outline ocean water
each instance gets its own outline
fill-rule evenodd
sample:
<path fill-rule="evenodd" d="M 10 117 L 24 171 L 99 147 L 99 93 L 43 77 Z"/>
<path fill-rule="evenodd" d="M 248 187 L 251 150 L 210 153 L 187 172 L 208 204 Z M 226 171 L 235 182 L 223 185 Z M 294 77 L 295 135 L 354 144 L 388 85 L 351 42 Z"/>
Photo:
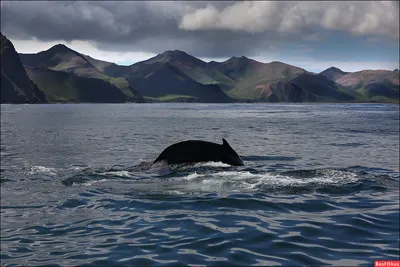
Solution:
<path fill-rule="evenodd" d="M 1 266 L 137 266 L 141 265 L 192 266 L 309 265 L 372 266 L 374 260 L 399 260 L 399 106 L 386 104 L 55 104 L 51 105 L 1 105 Z M 212 162 L 190 165 L 142 167 L 156 158 L 166 146 L 183 140 L 198 139 L 221 143 L 222 138 L 226 139 L 247 165 L 238 167 Z"/>

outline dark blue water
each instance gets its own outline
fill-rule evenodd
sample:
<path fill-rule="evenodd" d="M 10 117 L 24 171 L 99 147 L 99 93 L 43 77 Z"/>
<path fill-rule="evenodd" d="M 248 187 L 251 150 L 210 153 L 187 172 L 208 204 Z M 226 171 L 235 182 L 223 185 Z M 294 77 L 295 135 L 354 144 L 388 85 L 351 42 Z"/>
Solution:
<path fill-rule="evenodd" d="M 399 259 L 399 106 L 375 104 L 294 105 L 268 104 L 131 104 L 113 105 L 91 104 L 62 104 L 58 105 L 1 105 L 1 264 L 6 266 L 21 265 L 27 266 L 52 265 L 70 266 L 205 265 L 357 265 L 372 266 L 374 259 Z M 247 166 L 233 167 L 220 163 L 211 163 L 142 169 L 137 164 L 154 160 L 163 149 L 176 142 L 188 139 L 199 139 L 222 143 L 221 138 L 225 138 L 244 160 Z"/>

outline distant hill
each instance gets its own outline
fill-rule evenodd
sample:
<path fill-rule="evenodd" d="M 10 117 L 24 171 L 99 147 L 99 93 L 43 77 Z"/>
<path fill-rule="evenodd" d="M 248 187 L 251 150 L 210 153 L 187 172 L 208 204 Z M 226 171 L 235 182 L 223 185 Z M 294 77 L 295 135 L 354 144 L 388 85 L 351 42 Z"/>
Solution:
<path fill-rule="evenodd" d="M 235 83 L 228 86 L 225 92 L 232 97 L 242 99 L 253 99 L 258 97 L 264 88 L 271 83 L 275 83 L 279 81 L 284 82 L 288 81 L 296 76 L 306 72 L 304 69 L 280 62 L 275 61 L 270 63 L 263 63 L 244 57 L 233 57 L 228 60 L 220 63 L 214 62 L 210 62 L 210 67 L 218 70 L 235 81 Z"/>
<path fill-rule="evenodd" d="M 91 98 L 95 102 L 143 102 L 144 100 L 132 87 L 126 79 L 122 78 L 113 78 L 103 73 L 94 66 L 82 55 L 64 45 L 56 45 L 47 50 L 34 54 L 20 54 L 21 61 L 28 70 L 28 75 L 32 75 L 32 79 L 40 86 L 51 101 L 65 101 L 65 96 L 74 96 L 78 98 L 66 98 L 76 102 L 87 101 L 91 102 Z M 84 95 L 88 92 L 99 95 L 86 96 L 84 99 L 79 97 Z M 85 89 L 83 92 L 81 87 L 84 83 Z M 64 92 L 59 90 L 68 90 L 71 92 Z M 61 72 L 64 74 L 58 74 L 55 72 Z M 114 97 L 109 98 L 112 94 Z M 80 92 L 77 94 L 72 92 Z"/>
<path fill-rule="evenodd" d="M 259 87 L 261 90 L 260 94 L 255 98 L 255 102 L 314 102 L 318 100 L 318 96 L 304 89 L 293 83 L 287 82 L 277 81 L 279 82 L 272 82 L 265 85 Z"/>
<path fill-rule="evenodd" d="M 13 45 L 5 36 L 0 33 L 1 37 L 1 103 L 46 103 L 47 100 L 43 91 L 39 89 L 37 85 L 32 82 L 28 76 Z"/>
<path fill-rule="evenodd" d="M 200 65 L 199 69 L 205 65 L 200 60 L 192 62 L 191 56 L 182 58 L 178 57 L 183 55 L 178 52 L 178 56 L 168 51 L 148 60 L 137 63 L 131 66 L 130 73 L 126 76 L 132 84 L 135 84 L 135 88 L 144 96 L 155 100 L 165 98 L 170 99 L 174 96 L 179 96 L 181 102 L 184 99 L 200 102 L 232 102 L 233 100 L 223 92 L 219 86 L 215 84 L 201 83 L 194 77 L 196 71 L 198 71 L 197 66 Z M 199 70 L 200 76 L 203 70 Z"/>
<path fill-rule="evenodd" d="M 116 78 L 126 76 L 123 74 L 126 74 L 130 72 L 130 67 L 128 66 L 121 66 L 114 63 L 103 61 L 96 59 L 93 58 L 87 55 L 82 55 L 83 57 L 97 69 L 106 75 L 110 77 L 112 77 Z"/>
<path fill-rule="evenodd" d="M 157 102 L 253 102 L 350 102 L 354 101 L 399 102 L 399 71 L 367 70 L 351 73 L 332 67 L 318 74 L 308 72 L 301 68 L 281 62 L 262 63 L 246 57 L 233 57 L 223 62 L 205 62 L 180 50 L 169 50 L 149 59 L 127 66 L 121 66 L 111 62 L 102 61 L 80 53 L 60 44 L 38 54 L 19 54 L 20 58 L 25 67 L 27 75 L 41 88 L 50 102 L 140 102 L 144 101 Z M 2 69 L 2 88 L 15 88 L 14 84 L 4 75 Z M 14 89 L 7 89 L 3 92 L 20 92 Z"/>
<path fill-rule="evenodd" d="M 76 74 L 59 71 L 55 71 L 44 67 L 26 67 L 26 70 L 30 78 L 43 89 L 48 98 L 49 102 L 65 103 L 69 102 L 80 103 L 115 103 L 132 102 L 135 100 L 126 94 L 114 85 L 101 79 L 85 77 L 80 76 Z"/>
<path fill-rule="evenodd" d="M 338 68 L 332 66 L 332 67 L 329 68 L 321 72 L 320 74 L 323 75 L 329 79 L 335 81 L 345 75 L 349 73 L 350 72 L 345 72 L 341 70 Z"/>
<path fill-rule="evenodd" d="M 130 83 L 134 85 L 137 91 L 149 101 L 156 101 L 169 102 L 173 101 L 180 102 L 232 102 L 233 100 L 222 91 L 217 80 L 213 79 L 215 71 L 209 70 L 206 63 L 181 51 L 176 50 L 174 51 L 167 51 L 154 57 L 144 61 L 136 63 L 130 66 L 119 66 L 109 62 L 98 60 L 85 56 L 92 64 L 105 73 L 115 78 L 122 77 L 128 79 Z M 221 80 L 228 79 L 227 77 L 222 77 Z"/>
<path fill-rule="evenodd" d="M 255 99 L 255 101 L 276 102 L 347 102 L 356 100 L 359 96 L 359 94 L 350 89 L 340 85 L 324 76 L 319 74 L 304 73 L 288 81 L 283 81 L 271 82 L 257 86 L 261 91 L 259 95 Z"/>
<path fill-rule="evenodd" d="M 339 84 L 323 75 L 319 74 L 304 73 L 293 79 L 290 82 L 296 85 L 305 90 L 313 95 L 317 96 L 316 101 L 321 102 L 346 102 L 353 101 L 359 99 L 361 95 L 346 87 Z"/>
<path fill-rule="evenodd" d="M 356 72 L 348 73 L 341 73 L 343 74 L 333 76 L 332 80 L 343 86 L 350 88 L 361 95 L 364 100 L 369 100 L 385 102 L 390 101 L 395 101 L 400 99 L 399 92 L 399 70 L 396 69 L 392 71 L 388 70 L 364 70 Z M 326 73 L 329 69 L 321 73 Z"/>
<path fill-rule="evenodd" d="M 257 72 L 264 64 L 248 58 L 243 56 L 241 57 L 232 57 L 226 61 L 220 63 L 213 61 L 208 64 L 211 68 L 217 69 L 224 74 L 232 79 L 236 82 L 250 74 Z"/>
<path fill-rule="evenodd" d="M 160 54 L 155 57 L 140 63 L 132 65 L 133 69 L 137 66 L 144 65 L 141 63 L 148 64 L 159 64 L 164 62 L 168 62 L 169 64 L 195 81 L 202 84 L 208 85 L 212 84 L 217 85 L 223 88 L 226 86 L 232 85 L 236 82 L 230 78 L 217 70 L 210 68 L 208 64 L 205 62 L 182 51 L 175 50 L 173 51 L 165 51 L 164 53 Z"/>
<path fill-rule="evenodd" d="M 215 85 L 221 88 L 223 92 L 232 99 L 243 100 L 250 100 L 255 98 L 262 92 L 261 88 L 270 82 L 287 81 L 306 71 L 303 69 L 280 62 L 263 63 L 244 57 L 233 57 L 224 62 L 216 62 L 214 61 L 207 63 L 182 51 L 176 50 L 165 52 L 147 60 L 132 65 L 128 67 L 113 65 L 113 63 L 89 59 L 96 66 L 114 77 L 123 77 L 128 79 L 143 96 L 148 97 L 154 97 L 150 91 L 158 91 L 157 96 L 166 94 L 168 90 L 174 90 L 169 94 L 181 94 L 182 90 L 174 87 L 185 80 L 190 78 L 192 84 L 197 83 L 204 85 Z M 179 75 L 181 82 L 175 81 L 172 86 L 160 79 L 149 87 L 148 76 L 162 64 L 167 64 L 172 72 Z M 170 89 L 160 88 L 159 84 L 161 84 Z M 198 88 L 199 84 L 192 88 Z M 183 93 L 188 96 L 186 91 Z M 161 76 L 166 77 L 167 74 Z"/>
<path fill-rule="evenodd" d="M 176 50 L 172 51 L 167 51 L 148 60 L 131 65 L 131 72 L 125 75 L 138 89 L 140 93 L 146 95 L 147 93 L 140 89 L 143 78 L 153 71 L 156 66 L 167 63 L 173 69 L 175 73 L 179 72 L 179 77 L 191 78 L 195 82 L 205 85 L 216 85 L 221 88 L 224 93 L 233 99 L 242 100 L 250 100 L 256 98 L 262 91 L 261 87 L 270 82 L 287 81 L 306 71 L 303 69 L 280 62 L 263 63 L 244 57 L 233 57 L 223 63 L 211 62 L 207 63 L 192 56 L 182 51 Z"/>
<path fill-rule="evenodd" d="M 315 74 L 298 67 L 276 61 L 268 63 L 262 63 L 246 57 L 233 57 L 223 62 L 212 61 L 207 63 L 180 50 L 167 51 L 152 58 L 129 66 L 119 66 L 113 63 L 101 61 L 89 58 L 88 60 L 100 70 L 113 77 L 123 77 L 128 79 L 139 91 L 149 99 L 160 101 L 200 101 L 198 97 L 188 95 L 180 86 L 185 84 L 185 88 L 188 86 L 194 88 L 198 87 L 198 83 L 205 85 L 218 85 L 226 95 L 237 101 L 286 102 L 329 102 L 374 101 L 397 101 L 396 86 L 392 79 L 393 86 L 375 75 L 375 82 L 369 82 L 362 89 L 340 82 L 347 77 L 352 77 L 353 73 L 345 72 L 335 67 L 331 67 L 319 74 Z M 158 78 L 150 82 L 149 77 Z M 398 70 L 394 70 L 392 74 L 398 74 Z M 183 83 L 189 81 L 189 77 L 193 83 Z M 159 67 L 165 63 L 165 67 Z"/>

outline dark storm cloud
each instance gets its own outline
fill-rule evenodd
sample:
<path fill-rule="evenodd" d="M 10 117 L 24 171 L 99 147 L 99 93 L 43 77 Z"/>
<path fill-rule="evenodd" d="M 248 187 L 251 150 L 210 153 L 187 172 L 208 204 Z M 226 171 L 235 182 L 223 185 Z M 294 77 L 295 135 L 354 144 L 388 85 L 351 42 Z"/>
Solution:
<path fill-rule="evenodd" d="M 265 50 L 269 46 L 265 44 L 266 40 L 265 35 L 258 34 L 256 35 L 247 33 L 233 34 L 229 31 L 198 32 L 188 33 L 184 35 L 178 34 L 174 36 L 168 35 L 163 36 L 157 35 L 148 37 L 136 41 L 134 45 L 134 50 L 158 53 L 168 50 L 182 50 L 190 54 L 200 57 L 229 57 L 233 55 L 246 55 L 251 56 L 261 47 Z M 97 47 L 102 50 L 107 50 L 111 51 L 116 49 L 119 51 L 132 51 L 132 44 L 117 44 L 105 42 L 103 43 L 97 43 Z M 278 43 L 275 41 L 269 41 L 270 45 L 273 43 Z"/>
<path fill-rule="evenodd" d="M 255 55 L 271 46 L 278 46 L 280 42 L 297 40 L 314 34 L 318 27 L 333 30 L 346 30 L 354 34 L 369 34 L 398 35 L 398 25 L 391 23 L 398 20 L 398 12 L 389 12 L 392 8 L 391 4 L 379 4 L 375 3 L 360 5 L 355 8 L 353 4 L 332 3 L 282 2 L 263 2 L 259 1 L 249 2 L 183 2 L 149 1 L 113 2 L 109 1 L 99 2 L 53 2 L 13 2 L 1 1 L 1 31 L 8 37 L 21 40 L 35 38 L 41 41 L 63 40 L 68 41 L 78 40 L 93 42 L 99 49 L 113 51 L 134 51 L 158 53 L 168 49 L 179 49 L 200 57 L 224 57 L 234 55 Z M 363 13 L 368 15 L 365 19 Z"/>
<path fill-rule="evenodd" d="M 179 17 L 176 17 L 178 10 L 176 9 L 167 8 L 166 3 L 162 3 L 157 5 L 153 2 L 56 2 L 6 2 L 2 3 L 2 30 L 11 37 L 20 38 L 30 38 L 34 37 L 40 40 L 46 41 L 55 40 L 89 40 L 99 42 L 110 42 L 123 43 L 130 42 L 165 32 L 170 33 L 179 32 L 177 25 Z"/>
<path fill-rule="evenodd" d="M 208 2 L 192 2 L 188 3 L 180 2 L 109 2 L 2 2 L 2 32 L 11 38 L 20 39 L 30 39 L 35 38 L 42 41 L 64 40 L 68 41 L 77 40 L 92 41 L 99 49 L 113 51 L 138 51 L 158 53 L 168 49 L 179 49 L 198 56 L 226 56 L 251 52 L 263 39 L 264 34 L 236 33 L 229 30 L 206 31 L 208 30 L 188 31 L 179 28 L 180 21 L 186 12 L 206 8 Z M 234 2 L 217 2 L 212 4 L 221 10 Z"/>

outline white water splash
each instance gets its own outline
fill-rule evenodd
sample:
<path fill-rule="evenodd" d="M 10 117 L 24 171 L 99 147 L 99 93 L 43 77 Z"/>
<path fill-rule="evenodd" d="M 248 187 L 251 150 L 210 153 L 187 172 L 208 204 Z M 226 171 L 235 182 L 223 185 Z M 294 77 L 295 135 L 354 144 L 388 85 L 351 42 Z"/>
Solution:
<path fill-rule="evenodd" d="M 42 166 L 30 166 L 29 168 L 28 166 L 29 174 L 43 174 L 52 175 L 56 175 L 56 170 L 55 168 L 51 168 Z"/>
<path fill-rule="evenodd" d="M 314 177 L 297 177 L 275 173 L 262 173 L 256 174 L 246 171 L 223 171 L 214 173 L 200 174 L 196 172 L 177 179 L 188 181 L 196 182 L 198 187 L 199 186 L 203 185 L 210 189 L 215 188 L 222 188 L 227 187 L 235 189 L 248 190 L 254 189 L 264 185 L 271 187 L 296 187 L 313 186 L 311 187 L 320 186 L 338 186 L 358 182 L 361 178 L 356 174 L 348 171 L 332 170 L 322 170 L 315 173 Z"/>
<path fill-rule="evenodd" d="M 231 165 L 220 162 L 216 162 L 210 161 L 211 162 L 199 163 L 195 164 L 195 167 L 204 167 L 202 166 L 207 167 L 232 167 Z"/>
<path fill-rule="evenodd" d="M 90 186 L 94 184 L 95 183 L 101 182 L 105 182 L 109 180 L 106 179 L 102 179 L 98 180 L 95 180 L 83 183 L 75 183 L 75 181 L 72 185 L 80 186 L 84 185 L 82 186 Z"/>
<path fill-rule="evenodd" d="M 111 171 L 107 172 L 99 173 L 101 175 L 108 176 L 110 175 L 122 177 L 133 177 L 133 176 L 130 172 L 126 171 Z"/>
<path fill-rule="evenodd" d="M 187 176 L 183 177 L 184 180 L 190 180 L 195 179 L 201 177 L 202 177 L 205 175 L 197 174 L 197 172 L 193 172 L 195 173 L 190 174 Z"/>
<path fill-rule="evenodd" d="M 86 168 L 84 167 L 77 166 L 69 168 L 70 170 L 75 171 L 80 171 Z"/>

